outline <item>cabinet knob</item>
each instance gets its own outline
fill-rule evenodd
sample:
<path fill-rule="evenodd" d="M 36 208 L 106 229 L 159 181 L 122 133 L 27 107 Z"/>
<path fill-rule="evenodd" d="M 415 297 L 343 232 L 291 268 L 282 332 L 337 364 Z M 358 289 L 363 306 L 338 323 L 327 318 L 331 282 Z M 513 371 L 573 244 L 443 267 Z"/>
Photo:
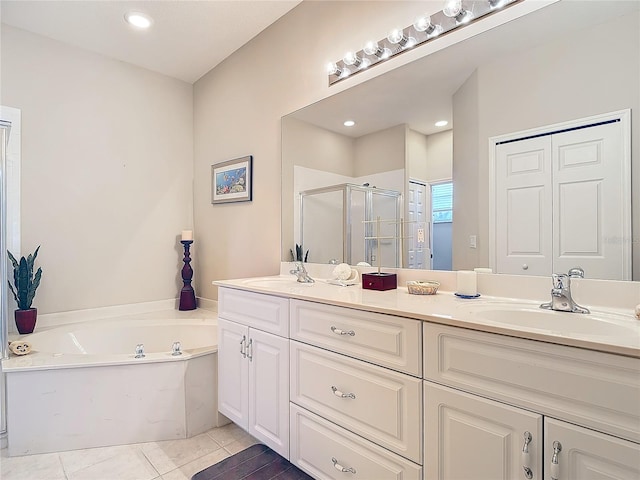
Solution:
<path fill-rule="evenodd" d="M 551 465 L 550 474 L 551 480 L 558 480 L 560 476 L 559 455 L 562 449 L 561 443 L 555 440 L 552 445 L 553 447 L 553 453 L 551 461 Z"/>
<path fill-rule="evenodd" d="M 522 265 L 522 269 L 524 270 L 528 270 L 529 267 L 528 264 L 527 265 L 526 263 Z"/>
<path fill-rule="evenodd" d="M 341 472 L 355 474 L 356 470 L 352 467 L 347 468 L 342 466 L 338 461 L 336 458 L 332 457 L 332 461 L 334 468 Z"/>
<path fill-rule="evenodd" d="M 525 477 L 529 480 L 533 478 L 533 473 L 530 466 L 531 464 L 531 455 L 529 449 L 529 445 L 532 440 L 532 436 L 529 431 L 525 431 L 523 437 L 524 435 L 524 444 L 522 450 L 522 461 L 524 473 Z"/>

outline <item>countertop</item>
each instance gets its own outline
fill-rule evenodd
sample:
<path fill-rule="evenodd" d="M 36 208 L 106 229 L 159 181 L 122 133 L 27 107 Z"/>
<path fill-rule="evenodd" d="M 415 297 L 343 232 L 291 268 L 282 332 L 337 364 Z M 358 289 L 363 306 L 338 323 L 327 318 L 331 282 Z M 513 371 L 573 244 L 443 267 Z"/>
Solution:
<path fill-rule="evenodd" d="M 330 284 L 319 278 L 312 284 L 297 283 L 294 276 L 274 276 L 214 281 L 213 285 L 289 298 L 309 301 L 410 318 L 423 321 L 563 345 L 640 358 L 640 322 L 631 310 L 597 309 L 588 315 L 544 310 L 539 309 L 539 302 L 502 297 L 482 295 L 478 298 L 464 299 L 455 296 L 453 292 L 441 291 L 434 295 L 410 295 L 405 287 L 384 291 L 365 290 L 360 283 L 346 287 Z"/>

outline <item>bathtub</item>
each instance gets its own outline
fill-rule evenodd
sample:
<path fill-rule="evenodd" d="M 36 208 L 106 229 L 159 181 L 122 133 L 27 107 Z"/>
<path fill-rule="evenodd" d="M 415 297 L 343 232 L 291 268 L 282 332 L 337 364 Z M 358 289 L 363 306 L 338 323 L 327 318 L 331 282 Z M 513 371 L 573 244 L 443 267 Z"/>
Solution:
<path fill-rule="evenodd" d="M 2 362 L 7 388 L 8 454 L 12 456 L 124 444 L 188 438 L 225 423 L 226 419 L 217 413 L 217 336 L 215 314 L 209 311 L 209 318 L 178 318 L 146 319 L 122 318 L 78 323 L 44 330 L 21 338 L 32 344 L 32 353 L 25 356 L 14 356 Z M 144 358 L 134 358 L 137 344 L 144 344 Z M 180 341 L 182 355 L 172 355 L 172 344 Z"/>

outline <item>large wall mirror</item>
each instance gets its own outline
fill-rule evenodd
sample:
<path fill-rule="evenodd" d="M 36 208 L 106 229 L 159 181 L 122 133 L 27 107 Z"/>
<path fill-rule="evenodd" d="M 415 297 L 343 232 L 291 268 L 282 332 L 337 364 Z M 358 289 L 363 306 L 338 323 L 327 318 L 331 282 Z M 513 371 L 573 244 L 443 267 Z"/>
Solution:
<path fill-rule="evenodd" d="M 495 222 L 490 220 L 491 195 L 494 190 L 490 139 L 618 111 L 630 111 L 631 182 L 630 232 L 625 238 L 602 231 L 601 238 L 629 246 L 627 279 L 640 280 L 640 128 L 640 1 L 563 0 L 391 71 L 286 116 L 282 118 L 282 261 L 290 261 L 298 243 L 310 262 L 325 263 L 342 261 L 414 268 L 455 270 L 496 265 L 490 255 L 490 239 L 495 237 Z M 605 218 L 614 212 L 599 210 L 597 216 Z M 445 127 L 434 126 L 440 119 L 449 122 Z M 349 128 L 342 123 L 352 119 L 356 124 Z M 523 274 L 551 274 L 523 270 Z M 601 220 L 584 219 L 597 226 Z"/>

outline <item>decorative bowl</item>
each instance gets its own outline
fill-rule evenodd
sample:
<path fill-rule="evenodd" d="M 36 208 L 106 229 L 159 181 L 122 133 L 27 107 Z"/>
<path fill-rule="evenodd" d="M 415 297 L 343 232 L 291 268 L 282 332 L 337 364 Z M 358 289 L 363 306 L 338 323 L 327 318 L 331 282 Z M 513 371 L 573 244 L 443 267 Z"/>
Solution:
<path fill-rule="evenodd" d="M 407 281 L 407 287 L 409 294 L 422 295 L 435 295 L 440 285 L 440 283 L 436 281 Z"/>

